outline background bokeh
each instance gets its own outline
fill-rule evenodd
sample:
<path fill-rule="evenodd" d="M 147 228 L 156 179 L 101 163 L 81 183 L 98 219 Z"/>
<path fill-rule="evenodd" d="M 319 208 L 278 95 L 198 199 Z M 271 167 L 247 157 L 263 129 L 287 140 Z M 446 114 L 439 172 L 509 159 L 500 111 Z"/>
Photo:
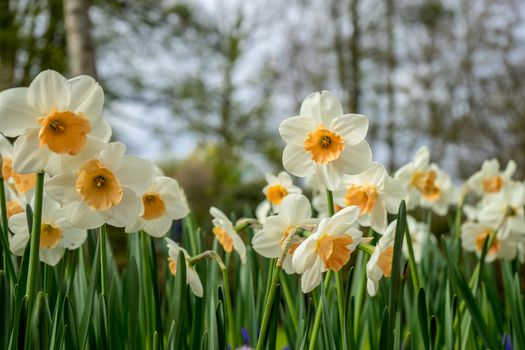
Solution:
<path fill-rule="evenodd" d="M 284 119 L 298 113 L 301 100 L 311 92 L 326 89 L 333 91 L 342 100 L 345 111 L 366 114 L 370 120 L 369 140 L 376 158 L 393 171 L 411 158 L 420 145 L 429 145 L 433 161 L 439 162 L 458 183 L 477 169 L 485 158 L 497 158 L 504 164 L 509 158 L 525 165 L 525 20 L 525 6 L 522 0 L 250 0 L 193 0 L 0 0 L 0 90 L 27 85 L 40 70 L 51 68 L 70 76 L 84 73 L 96 76 L 104 88 L 106 97 L 105 115 L 114 128 L 114 139 L 126 142 L 131 153 L 157 161 L 167 173 L 180 181 L 198 218 L 204 219 L 210 204 L 239 213 L 262 200 L 263 172 L 280 172 L 283 143 L 278 136 L 278 125 Z M 518 167 L 517 178 L 523 178 L 523 167 Z"/>

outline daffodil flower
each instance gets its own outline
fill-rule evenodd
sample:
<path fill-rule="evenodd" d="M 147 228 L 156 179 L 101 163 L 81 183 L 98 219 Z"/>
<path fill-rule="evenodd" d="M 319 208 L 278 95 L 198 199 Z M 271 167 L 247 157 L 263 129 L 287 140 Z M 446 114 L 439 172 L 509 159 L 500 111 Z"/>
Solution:
<path fill-rule="evenodd" d="M 267 184 L 263 189 L 263 193 L 267 199 L 260 203 L 256 210 L 256 217 L 262 224 L 271 211 L 275 214 L 279 212 L 280 204 L 287 195 L 297 193 L 302 193 L 302 190 L 298 187 L 293 185 L 291 177 L 288 173 L 283 171 L 276 176 L 268 173 L 265 174 Z"/>
<path fill-rule="evenodd" d="M 154 237 L 162 237 L 168 232 L 172 225 L 173 221 L 184 217 L 189 213 L 189 209 L 184 192 L 180 187 L 177 181 L 171 178 L 163 176 L 156 176 L 152 181 L 148 189 L 141 196 L 144 208 L 143 214 L 137 218 L 135 222 L 130 225 L 126 226 L 125 233 L 133 233 L 142 230 Z"/>
<path fill-rule="evenodd" d="M 391 276 L 393 253 L 395 234 L 397 220 L 390 223 L 376 245 L 374 251 L 366 265 L 367 285 L 367 290 L 370 296 L 375 296 L 378 290 L 379 282 L 383 277 L 389 278 Z"/>
<path fill-rule="evenodd" d="M 500 192 L 503 188 L 506 185 L 510 182 L 512 177 L 516 170 L 517 164 L 512 160 L 509 161 L 504 171 L 500 171 L 500 165 L 498 159 L 493 159 L 484 161 L 480 170 L 472 175 L 467 181 L 467 183 L 472 190 L 480 196 L 487 195 L 492 195 Z"/>
<path fill-rule="evenodd" d="M 230 253 L 234 250 L 238 252 L 242 263 L 246 263 L 246 247 L 244 243 L 235 229 L 232 223 L 222 211 L 214 207 L 210 207 L 210 213 L 213 218 L 212 222 L 214 226 L 213 229 L 213 233 L 218 241 L 221 245 L 226 253 Z"/>
<path fill-rule="evenodd" d="M 496 228 L 485 223 L 468 221 L 462 224 L 461 230 L 462 246 L 467 251 L 475 252 L 478 257 L 481 255 L 485 241 L 490 235 L 494 234 L 496 235 L 491 244 L 487 249 L 487 254 L 485 257 L 485 262 L 490 262 L 498 258 L 502 258 L 508 260 L 513 260 L 517 255 L 517 251 L 519 240 L 519 235 L 511 234 L 505 235 L 500 232 L 494 232 Z"/>
<path fill-rule="evenodd" d="M 406 199 L 407 193 L 400 182 L 388 176 L 386 170 L 382 164 L 373 162 L 369 168 L 360 174 L 351 176 L 346 175 L 340 188 L 334 192 L 334 199 L 336 203 L 342 207 L 349 206 L 356 206 L 360 208 L 360 215 L 359 223 L 364 226 L 370 226 L 377 232 L 381 234 L 386 231 L 387 223 L 387 212 L 392 213 L 397 213 L 401 200 Z"/>
<path fill-rule="evenodd" d="M 16 190 L 8 186 L 6 188 L 6 206 L 7 217 L 8 219 L 16 214 L 25 212 L 25 207 L 28 201 L 27 198 L 30 198 L 29 194 L 33 192 L 20 193 L 16 192 Z M 1 208 L 0 211 L 1 214 Z"/>
<path fill-rule="evenodd" d="M 351 254 L 362 239 L 362 232 L 353 226 L 356 222 L 359 216 L 359 208 L 354 206 L 342 209 L 333 216 L 329 218 L 322 219 L 315 233 L 314 233 L 304 240 L 294 252 L 292 260 L 293 267 L 296 273 L 301 274 L 301 288 L 304 293 L 310 292 L 313 289 L 321 282 L 322 273 L 328 269 L 335 271 L 339 271 L 349 260 Z"/>
<path fill-rule="evenodd" d="M 285 169 L 292 174 L 301 177 L 305 177 L 316 173 L 322 183 L 330 190 L 335 190 L 342 182 L 344 174 L 357 174 L 363 171 L 370 165 L 372 154 L 369 146 L 365 139 L 368 128 L 368 120 L 365 116 L 358 114 L 343 114 L 341 103 L 331 92 L 324 91 L 311 94 L 303 102 L 301 106 L 300 115 L 284 120 L 279 127 L 280 135 L 287 144 L 283 153 L 283 164 Z"/>
<path fill-rule="evenodd" d="M 203 287 L 199 276 L 195 270 L 191 267 L 189 263 L 190 257 L 187 251 L 172 240 L 168 238 L 165 238 L 167 244 L 168 250 L 168 263 L 170 273 L 175 276 L 177 271 L 177 267 L 178 257 L 181 252 L 184 255 L 186 264 L 186 284 L 189 285 L 192 292 L 195 296 L 199 297 L 203 297 Z"/>
<path fill-rule="evenodd" d="M 14 88 L 6 90 L 0 93 L 0 132 L 9 137 L 18 137 L 14 144 L 13 155 L 13 169 L 18 173 L 24 174 L 43 171 L 52 157 L 78 154 L 85 146 L 89 138 L 95 137 L 108 141 L 111 135 L 111 129 L 108 123 L 101 116 L 104 100 L 103 90 L 94 79 L 88 76 L 81 76 L 68 80 L 55 71 L 48 70 L 39 74 L 32 82 L 28 88 Z"/>
<path fill-rule="evenodd" d="M 105 223 L 119 227 L 124 227 L 134 222 L 138 217 L 144 213 L 144 206 L 140 198 L 146 191 L 152 178 L 153 170 L 152 164 L 145 160 L 125 154 L 125 146 L 117 141 L 106 145 L 97 155 L 85 161 L 73 172 L 66 172 L 52 177 L 45 183 L 45 188 L 48 195 L 63 205 L 65 216 L 70 223 L 79 228 L 90 229 L 98 227 Z"/>
<path fill-rule="evenodd" d="M 430 208 L 439 215 L 443 216 L 447 213 L 449 205 L 454 199 L 455 194 L 450 177 L 435 164 L 429 164 L 430 155 L 427 147 L 421 147 L 415 155 L 414 161 L 407 164 L 398 170 L 395 175 L 395 179 L 399 180 L 408 190 L 409 196 L 407 203 L 407 209 L 412 209 L 419 205 L 426 208 Z"/>
<path fill-rule="evenodd" d="M 66 249 L 73 250 L 79 248 L 84 242 L 87 236 L 87 231 L 74 227 L 65 219 L 63 210 L 59 204 L 48 197 L 45 197 L 42 213 L 40 239 L 40 249 L 39 256 L 41 261 L 49 265 L 54 266 L 60 261 Z M 28 227 L 27 216 L 24 212 L 13 215 L 9 220 L 9 228 L 15 234 L 9 238 L 10 251 L 15 255 L 22 256 L 30 237 Z"/>
<path fill-rule="evenodd" d="M 271 216 L 266 219 L 261 230 L 255 234 L 252 240 L 252 244 L 255 251 L 262 256 L 269 258 L 278 258 L 281 256 L 285 239 L 299 227 L 303 225 L 312 225 L 316 223 L 316 219 L 311 219 L 311 206 L 309 201 L 303 194 L 290 194 L 282 201 L 278 215 Z M 284 270 L 289 274 L 294 273 L 292 262 L 292 258 L 294 251 L 299 244 L 295 242 L 289 249 L 282 265 Z"/>
<path fill-rule="evenodd" d="M 414 261 L 419 264 L 422 260 L 424 250 L 426 246 L 430 241 L 436 244 L 436 239 L 431 233 L 427 224 L 425 223 L 419 222 L 411 216 L 407 214 L 407 225 L 409 230 L 414 256 Z M 409 252 L 408 247 L 406 240 L 403 240 L 403 254 L 408 260 L 409 256 Z"/>

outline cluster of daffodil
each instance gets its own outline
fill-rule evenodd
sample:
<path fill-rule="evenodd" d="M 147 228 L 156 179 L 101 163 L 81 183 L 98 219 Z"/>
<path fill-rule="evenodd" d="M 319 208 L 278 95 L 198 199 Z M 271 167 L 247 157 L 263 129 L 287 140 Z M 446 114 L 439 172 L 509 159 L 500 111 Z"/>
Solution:
<path fill-rule="evenodd" d="M 241 265 L 247 263 L 251 247 L 261 256 L 275 260 L 264 305 L 257 348 L 264 348 L 278 283 L 286 283 L 279 271 L 299 275 L 302 293 L 309 293 L 322 284 L 324 289 L 331 289 L 334 274 L 342 349 L 346 348 L 345 285 L 341 272 L 350 263 L 354 251 L 361 250 L 370 256 L 365 269 L 367 291 L 371 297 L 379 293 L 381 279 L 391 277 L 398 231 L 407 238 L 399 248 L 408 260 L 417 286 L 417 269 L 431 245 L 436 247 L 437 241 L 430 231 L 430 215 L 447 216 L 452 205 L 456 208 L 459 231 L 455 233 L 465 250 L 475 252 L 480 260 L 488 262 L 498 258 L 523 262 L 525 258 L 525 184 L 511 179 L 517 167 L 511 160 L 502 172 L 497 160 L 486 161 L 480 170 L 467 181 L 461 190 L 453 186 L 450 176 L 430 160 L 429 150 L 423 146 L 412 160 L 390 176 L 383 165 L 373 160 L 371 148 L 365 139 L 369 125 L 367 117 L 359 114 L 344 114 L 341 104 L 331 92 L 310 94 L 303 102 L 298 116 L 284 120 L 278 129 L 286 145 L 283 154 L 284 171 L 276 175 L 266 174 L 265 199 L 255 211 L 256 219 L 241 219 L 234 224 L 219 208 L 211 207 L 213 235 L 224 252 L 238 254 Z M 2 243 L 7 274 L 16 275 L 9 253 L 21 256 L 30 249 L 27 288 L 29 307 L 33 302 L 36 264 L 39 260 L 51 266 L 56 266 L 66 251 L 80 248 L 91 231 L 100 228 L 103 294 L 107 278 L 104 263 L 106 225 L 123 228 L 129 234 L 140 232 L 157 238 L 166 237 L 174 221 L 188 216 L 189 208 L 183 191 L 174 179 L 164 176 L 159 168 L 149 161 L 126 154 L 126 146 L 118 142 L 110 142 L 111 128 L 102 116 L 104 93 L 98 83 L 87 75 L 68 80 L 55 71 L 45 71 L 38 75 L 28 88 L 15 88 L 0 92 L 0 133 L 0 151 L 2 162 Z M 204 258 L 214 258 L 223 273 L 229 343 L 234 348 L 236 341 L 227 270 L 219 251 L 207 250 L 192 255 L 171 238 L 166 238 L 168 267 L 173 276 L 177 276 L 180 261 L 185 261 L 185 281 L 195 296 L 203 297 L 205 289 L 195 265 Z M 421 207 L 427 214 L 427 222 L 419 222 L 412 216 L 392 219 L 402 205 L 411 210 Z M 317 300 L 315 319 L 308 342 L 311 349 L 315 348 L 324 306 Z M 311 201 L 293 181 L 290 174 L 303 179 L 312 194 Z M 241 237 L 247 228 L 256 233 L 252 236 Z M 147 267 L 143 275 L 154 278 Z M 468 220 L 461 224 L 463 210 Z"/>

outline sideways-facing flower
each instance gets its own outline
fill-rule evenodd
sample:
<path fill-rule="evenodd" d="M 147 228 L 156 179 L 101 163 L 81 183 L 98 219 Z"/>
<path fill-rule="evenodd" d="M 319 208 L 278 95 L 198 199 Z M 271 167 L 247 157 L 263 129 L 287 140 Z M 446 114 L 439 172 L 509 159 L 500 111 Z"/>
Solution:
<path fill-rule="evenodd" d="M 57 72 L 48 70 L 39 74 L 32 82 L 28 88 L 14 88 L 6 90 L 0 93 L 0 132 L 9 137 L 18 137 L 14 144 L 13 157 L 13 169 L 20 174 L 39 172 L 45 169 L 51 155 L 74 155 L 80 152 L 86 145 L 88 138 L 93 137 L 108 140 L 111 134 L 110 126 L 101 116 L 104 100 L 103 90 L 94 79 L 88 76 L 81 76 L 68 80 Z"/>
<path fill-rule="evenodd" d="M 203 287 L 199 276 L 195 270 L 191 267 L 189 263 L 190 257 L 187 251 L 172 240 L 168 238 L 165 238 L 167 244 L 168 250 L 168 261 L 170 273 L 175 277 L 177 269 L 178 256 L 180 253 L 184 254 L 186 265 L 186 284 L 190 286 L 193 294 L 198 297 L 203 297 Z"/>
<path fill-rule="evenodd" d="M 359 216 L 359 208 L 353 206 L 342 209 L 333 216 L 329 218 L 322 219 L 315 233 L 314 233 L 304 240 L 295 251 L 292 259 L 293 267 L 296 273 L 301 274 L 301 288 L 304 293 L 310 292 L 313 289 L 321 282 L 322 273 L 328 269 L 334 271 L 338 271 L 349 261 L 351 253 L 361 241 L 362 235 L 361 231 L 353 227 Z"/>
<path fill-rule="evenodd" d="M 474 192 L 481 196 L 486 195 L 490 195 L 498 193 L 510 182 L 512 177 L 516 170 L 516 163 L 512 160 L 508 161 L 505 171 L 500 171 L 500 165 L 498 159 L 494 159 L 490 160 L 486 160 L 483 162 L 481 170 L 473 174 L 467 181 L 467 183 Z"/>
<path fill-rule="evenodd" d="M 124 227 L 132 223 L 145 212 L 141 197 L 146 191 L 152 178 L 153 168 L 150 162 L 133 156 L 125 155 L 125 146 L 117 141 L 107 145 L 97 154 L 92 158 L 85 161 L 73 172 L 66 172 L 55 176 L 46 181 L 45 188 L 48 195 L 63 205 L 65 218 L 74 226 L 85 229 L 90 229 L 98 227 L 105 223 L 118 227 Z"/>
<path fill-rule="evenodd" d="M 439 215 L 443 216 L 447 213 L 449 204 L 454 200 L 455 193 L 449 176 L 434 163 L 430 164 L 429 161 L 430 156 L 427 147 L 421 147 L 414 157 L 414 161 L 407 164 L 398 170 L 395 175 L 395 179 L 399 180 L 408 190 L 409 198 L 407 204 L 407 209 L 412 209 L 419 205 L 423 207 L 430 208 Z"/>
<path fill-rule="evenodd" d="M 210 213 L 213 217 L 212 222 L 214 226 L 213 228 L 213 232 L 217 240 L 221 245 L 226 253 L 230 253 L 234 250 L 238 252 L 242 263 L 246 263 L 246 247 L 244 243 L 235 229 L 232 223 L 222 211 L 214 207 L 210 207 Z"/>
<path fill-rule="evenodd" d="M 0 178 L 3 178 L 5 182 L 14 188 L 17 192 L 22 194 L 26 193 L 34 187 L 36 182 L 36 174 L 20 174 L 15 171 L 12 166 L 13 151 L 13 147 L 7 138 L 0 134 L 0 142 L 1 174 Z"/>
<path fill-rule="evenodd" d="M 266 197 L 266 200 L 260 203 L 256 210 L 256 215 L 261 224 L 271 211 L 274 213 L 278 213 L 280 204 L 287 195 L 296 193 L 300 193 L 303 191 L 298 187 L 294 186 L 290 175 L 286 172 L 282 171 L 277 176 L 267 173 L 265 174 L 267 185 L 263 188 L 263 192 Z"/>
<path fill-rule="evenodd" d="M 291 194 L 284 199 L 281 204 L 280 210 L 278 215 L 271 216 L 266 219 L 261 230 L 255 234 L 252 240 L 252 244 L 255 251 L 262 256 L 269 258 L 278 258 L 282 255 L 283 244 L 288 236 L 292 233 L 299 227 L 303 225 L 311 225 L 315 223 L 311 218 L 311 208 L 309 200 L 303 194 Z M 283 263 L 283 269 L 290 274 L 294 272 L 292 264 L 292 256 L 299 243 L 294 242 L 289 248 Z"/>
<path fill-rule="evenodd" d="M 391 276 L 393 252 L 396 226 L 398 220 L 395 220 L 389 224 L 385 232 L 376 245 L 374 251 L 366 265 L 367 283 L 367 290 L 370 296 L 375 296 L 378 289 L 379 281 L 384 277 L 388 278 Z"/>
<path fill-rule="evenodd" d="M 371 149 L 365 139 L 368 128 L 368 120 L 365 116 L 358 114 L 343 114 L 342 106 L 336 97 L 328 90 L 321 93 L 317 92 L 306 97 L 301 106 L 300 115 L 284 120 L 279 127 L 280 135 L 287 144 L 283 153 L 283 165 L 286 170 L 296 176 L 305 177 L 316 173 L 322 183 L 330 190 L 334 190 L 341 184 L 344 174 L 357 174 L 365 170 L 370 164 L 372 157 Z"/>
<path fill-rule="evenodd" d="M 369 168 L 362 173 L 352 176 L 346 175 L 340 188 L 334 192 L 335 203 L 341 206 L 356 206 L 360 208 L 360 215 L 359 223 L 364 226 L 370 226 L 377 232 L 381 234 L 386 231 L 387 223 L 387 212 L 392 213 L 397 213 L 401 200 L 406 198 L 407 193 L 400 182 L 388 176 L 386 170 L 382 164 L 373 162 Z"/>
<path fill-rule="evenodd" d="M 525 214 L 524 210 L 525 202 L 525 188 L 523 183 L 511 181 L 498 193 L 489 197 L 485 197 L 480 204 L 481 208 L 478 214 L 480 221 L 494 228 L 500 227 L 498 234 L 501 239 L 505 239 L 511 234 L 525 235 Z"/>
<path fill-rule="evenodd" d="M 137 218 L 135 222 L 130 225 L 126 226 L 125 233 L 133 233 L 142 230 L 154 237 L 161 237 L 165 235 L 171 227 L 173 221 L 184 217 L 189 213 L 189 209 L 184 192 L 180 187 L 177 181 L 171 178 L 163 176 L 154 177 L 146 192 L 142 194 L 142 200 L 144 208 L 143 214 Z"/>
<path fill-rule="evenodd" d="M 484 223 L 469 222 L 462 223 L 461 231 L 462 241 L 462 245 L 465 250 L 475 252 L 478 257 L 481 255 L 485 241 L 490 235 L 494 234 L 496 235 L 491 244 L 487 249 L 487 254 L 485 258 L 485 262 L 490 262 L 498 258 L 502 258 L 507 260 L 511 260 L 515 258 L 517 254 L 517 249 L 519 242 L 518 235 L 509 234 L 505 237 L 499 232 L 494 233 L 495 228 Z"/>
<path fill-rule="evenodd" d="M 27 193 L 23 194 L 18 194 L 15 190 L 8 186 L 6 189 L 6 210 L 8 220 L 12 216 L 16 214 L 25 212 L 25 207 L 27 203 L 27 199 L 28 195 Z M 2 212 L 0 207 L 0 209 L 0 215 Z"/>
<path fill-rule="evenodd" d="M 60 205 L 48 197 L 44 197 L 41 226 L 40 239 L 40 260 L 49 265 L 54 266 L 60 261 L 66 249 L 73 250 L 79 248 L 84 242 L 88 233 L 84 230 L 76 228 L 70 225 L 64 217 L 64 213 Z M 26 213 L 22 212 L 12 216 L 9 220 L 9 228 L 15 234 L 9 238 L 10 249 L 12 253 L 19 256 L 23 255 L 25 248 L 30 238 Z"/>

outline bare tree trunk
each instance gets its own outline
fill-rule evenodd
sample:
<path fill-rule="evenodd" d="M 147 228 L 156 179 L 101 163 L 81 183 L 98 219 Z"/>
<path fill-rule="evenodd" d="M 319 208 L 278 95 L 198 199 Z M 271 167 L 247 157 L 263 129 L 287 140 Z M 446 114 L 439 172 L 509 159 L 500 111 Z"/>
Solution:
<path fill-rule="evenodd" d="M 395 7 L 393 0 L 386 0 L 385 3 L 386 6 L 387 26 L 387 91 L 388 104 L 387 111 L 388 115 L 386 142 L 389 147 L 389 161 L 388 159 L 389 170 L 392 171 L 396 168 L 395 159 L 396 159 L 395 130 L 396 125 L 395 120 L 395 91 L 392 79 L 396 64 L 396 60 L 394 44 L 394 34 L 393 23 Z"/>
<path fill-rule="evenodd" d="M 70 70 L 73 75 L 87 74 L 95 78 L 97 75 L 96 70 L 95 47 L 91 35 L 91 23 L 89 17 L 89 12 L 90 4 L 89 0 L 64 0 L 64 17 L 68 55 L 69 59 Z"/>

